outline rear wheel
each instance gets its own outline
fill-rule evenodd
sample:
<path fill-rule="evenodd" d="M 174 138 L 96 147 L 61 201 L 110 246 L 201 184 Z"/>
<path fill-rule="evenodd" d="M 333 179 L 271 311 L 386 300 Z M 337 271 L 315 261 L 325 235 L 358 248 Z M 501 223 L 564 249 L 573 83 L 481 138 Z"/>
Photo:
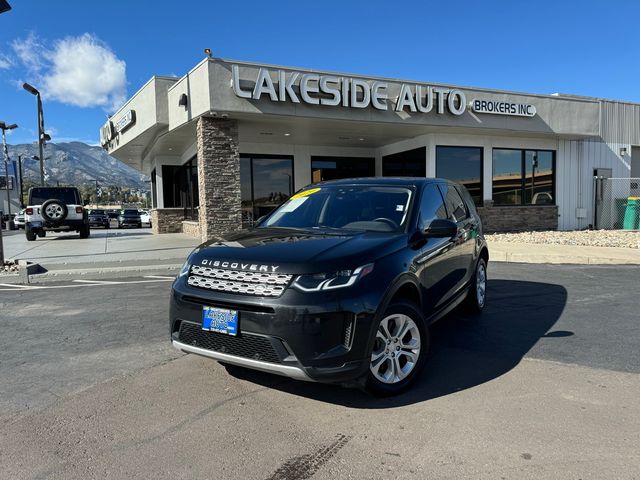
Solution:
<path fill-rule="evenodd" d="M 388 396 L 400 393 L 411 386 L 424 366 L 430 342 L 429 333 L 423 314 L 418 307 L 410 303 L 402 302 L 389 305 L 377 325 L 376 330 L 376 335 L 370 357 L 370 366 L 366 381 L 366 389 L 375 395 L 382 396 Z"/>
<path fill-rule="evenodd" d="M 480 258 L 477 263 L 473 279 L 469 288 L 465 302 L 465 306 L 468 311 L 472 313 L 480 313 L 484 308 L 486 301 L 487 269 L 487 265 L 484 258 Z"/>
<path fill-rule="evenodd" d="M 42 238 L 46 237 L 46 231 L 44 229 L 40 229 L 36 231 L 38 232 L 37 233 L 38 237 Z"/>
<path fill-rule="evenodd" d="M 36 235 L 35 233 L 30 226 L 26 225 L 25 228 L 25 232 L 27 241 L 35 241 L 36 239 Z"/>
<path fill-rule="evenodd" d="M 84 224 L 81 228 L 79 232 L 80 234 L 80 238 L 85 239 L 83 238 L 88 238 L 90 234 L 90 228 L 89 224 Z"/>

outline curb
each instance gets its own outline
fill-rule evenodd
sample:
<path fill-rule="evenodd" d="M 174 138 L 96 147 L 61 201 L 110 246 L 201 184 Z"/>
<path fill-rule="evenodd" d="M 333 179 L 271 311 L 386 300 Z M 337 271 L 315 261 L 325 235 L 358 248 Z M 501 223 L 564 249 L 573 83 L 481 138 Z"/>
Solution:
<path fill-rule="evenodd" d="M 26 267 L 24 275 L 20 269 L 19 283 L 30 284 L 45 283 L 59 281 L 81 279 L 97 279 L 106 278 L 110 279 L 134 277 L 138 277 L 148 275 L 155 275 L 176 276 L 183 264 L 170 264 L 150 266 L 112 267 L 104 267 L 77 269 L 59 270 L 52 270 L 41 273 L 37 273 L 40 269 L 39 264 L 32 264 L 28 267 L 32 270 L 28 273 Z"/>
<path fill-rule="evenodd" d="M 630 259 L 610 257 L 586 256 L 572 256 L 547 254 L 543 255 L 539 254 L 534 254 L 512 253 L 501 251 L 490 251 L 490 262 L 518 263 L 545 264 L 563 264 L 586 265 L 640 265 L 640 257 L 637 259 Z"/>

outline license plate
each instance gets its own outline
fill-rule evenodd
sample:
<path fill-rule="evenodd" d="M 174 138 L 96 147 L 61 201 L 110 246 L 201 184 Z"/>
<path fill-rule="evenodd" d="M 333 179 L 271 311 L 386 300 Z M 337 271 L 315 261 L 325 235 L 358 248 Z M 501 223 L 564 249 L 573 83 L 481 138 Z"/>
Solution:
<path fill-rule="evenodd" d="M 238 315 L 237 311 L 230 310 L 213 307 L 203 306 L 203 312 L 202 329 L 205 330 L 220 333 L 234 336 L 237 335 Z"/>
<path fill-rule="evenodd" d="M 42 222 L 37 221 L 35 222 L 30 222 L 30 226 L 33 228 L 38 228 L 42 227 Z"/>

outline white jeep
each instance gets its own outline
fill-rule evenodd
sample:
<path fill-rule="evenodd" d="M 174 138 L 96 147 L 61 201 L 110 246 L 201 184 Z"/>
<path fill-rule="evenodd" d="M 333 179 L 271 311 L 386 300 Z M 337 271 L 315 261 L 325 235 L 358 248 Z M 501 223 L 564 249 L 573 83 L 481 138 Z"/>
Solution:
<path fill-rule="evenodd" d="M 28 204 L 25 210 L 25 233 L 28 241 L 34 241 L 37 237 L 45 237 L 47 231 L 66 232 L 74 231 L 80 234 L 80 238 L 87 238 L 90 234 L 90 226 L 87 212 L 84 208 L 80 194 L 76 187 L 34 187 L 29 190 Z"/>

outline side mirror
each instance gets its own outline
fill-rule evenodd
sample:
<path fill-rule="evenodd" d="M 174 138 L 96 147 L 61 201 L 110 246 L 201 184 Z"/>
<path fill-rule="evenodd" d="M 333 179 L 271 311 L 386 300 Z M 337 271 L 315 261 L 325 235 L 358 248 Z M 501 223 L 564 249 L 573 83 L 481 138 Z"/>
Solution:
<path fill-rule="evenodd" d="M 448 219 L 434 219 L 430 224 L 424 231 L 424 235 L 428 237 L 445 238 L 451 238 L 457 235 L 458 228 L 456 223 Z"/>

